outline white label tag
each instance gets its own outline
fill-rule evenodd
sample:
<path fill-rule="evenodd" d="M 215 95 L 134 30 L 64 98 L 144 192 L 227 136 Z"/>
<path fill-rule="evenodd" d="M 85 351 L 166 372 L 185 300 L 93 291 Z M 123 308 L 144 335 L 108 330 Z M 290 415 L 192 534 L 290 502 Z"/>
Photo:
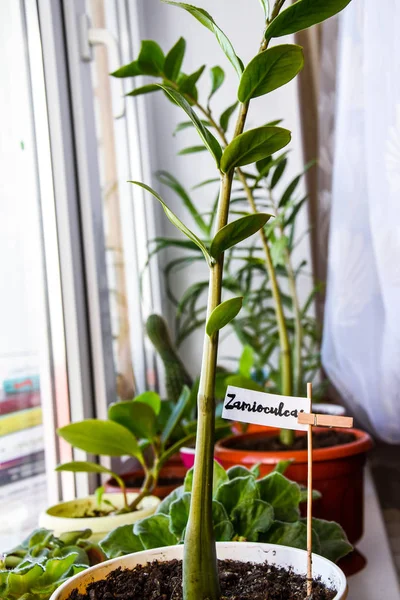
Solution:
<path fill-rule="evenodd" d="M 311 413 L 311 402 L 308 398 L 277 395 L 254 391 L 228 385 L 222 415 L 224 419 L 273 427 L 297 430 L 307 431 L 309 425 L 302 425 L 298 423 L 298 414 L 301 412 Z"/>

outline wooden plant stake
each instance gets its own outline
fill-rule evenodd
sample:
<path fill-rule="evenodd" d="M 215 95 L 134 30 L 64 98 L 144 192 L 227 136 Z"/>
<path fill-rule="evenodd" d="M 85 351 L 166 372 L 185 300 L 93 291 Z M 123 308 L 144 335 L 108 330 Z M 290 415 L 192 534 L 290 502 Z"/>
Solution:
<path fill-rule="evenodd" d="M 309 600 L 312 596 L 312 585 L 313 581 L 312 572 L 312 505 L 313 473 L 313 449 L 312 430 L 313 426 L 321 426 L 351 428 L 353 425 L 353 418 L 349 417 L 340 417 L 329 415 L 300 413 L 298 419 L 298 423 L 302 425 L 308 425 L 307 435 L 308 439 L 308 471 L 307 494 L 307 597 Z M 310 407 L 312 400 L 312 383 L 307 383 L 307 397 L 310 401 Z"/>

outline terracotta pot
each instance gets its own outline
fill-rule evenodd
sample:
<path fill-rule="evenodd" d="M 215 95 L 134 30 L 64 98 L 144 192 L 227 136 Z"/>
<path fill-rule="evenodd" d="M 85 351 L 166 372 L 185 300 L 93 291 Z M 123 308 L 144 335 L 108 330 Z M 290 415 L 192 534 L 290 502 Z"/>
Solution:
<path fill-rule="evenodd" d="M 322 497 L 315 507 L 315 517 L 336 521 L 342 525 L 351 543 L 357 542 L 362 537 L 364 518 L 363 512 L 364 502 L 364 467 L 366 459 L 366 453 L 373 445 L 370 435 L 360 430 L 352 429 L 346 431 L 355 435 L 355 441 L 339 446 L 319 449 L 315 449 L 313 455 L 313 488 L 321 492 Z M 237 436 L 232 436 L 215 444 L 215 456 L 225 469 L 240 463 L 249 468 L 259 463 L 261 476 L 266 475 L 272 471 L 277 463 L 281 460 L 294 459 L 293 463 L 285 473 L 288 478 L 303 485 L 307 485 L 307 451 L 251 451 L 238 449 L 241 441 L 258 440 L 266 436 L 270 437 L 278 435 L 276 429 L 267 429 L 261 433 L 249 433 Z M 304 432 L 296 432 L 296 435 L 305 435 Z M 232 443 L 236 447 L 229 447 Z M 314 431 L 319 432 L 315 427 Z"/>
<path fill-rule="evenodd" d="M 81 593 L 85 593 L 88 585 L 94 581 L 105 579 L 109 573 L 116 569 L 133 569 L 137 566 L 147 564 L 156 560 L 160 562 L 177 559 L 181 561 L 183 557 L 184 545 L 179 545 L 143 551 L 110 560 L 82 571 L 65 582 L 52 594 L 50 600 L 69 600 L 73 590 L 77 590 Z M 224 560 L 236 560 L 257 563 L 263 563 L 267 560 L 276 566 L 291 569 L 296 573 L 304 574 L 306 569 L 306 551 L 277 545 L 242 542 L 219 542 L 216 544 L 217 558 Z M 324 584 L 337 590 L 333 600 L 346 600 L 348 593 L 346 577 L 339 567 L 330 561 L 313 553 L 313 577 L 319 577 Z"/>
<path fill-rule="evenodd" d="M 173 490 L 182 485 L 187 471 L 187 468 L 181 463 L 180 465 L 174 464 L 167 464 L 161 469 L 160 476 L 157 486 L 151 493 L 161 499 L 162 499 L 169 495 Z M 144 474 L 142 469 L 139 468 L 121 475 L 122 478 L 127 485 L 127 491 L 131 493 L 139 493 L 144 478 Z M 105 482 L 105 492 L 112 493 L 120 492 L 120 489 L 115 479 L 111 479 Z"/>

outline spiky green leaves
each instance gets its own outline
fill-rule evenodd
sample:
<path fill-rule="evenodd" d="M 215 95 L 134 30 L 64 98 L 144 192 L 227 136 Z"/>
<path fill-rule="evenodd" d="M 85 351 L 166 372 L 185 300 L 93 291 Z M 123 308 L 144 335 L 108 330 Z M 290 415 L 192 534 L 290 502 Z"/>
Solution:
<path fill-rule="evenodd" d="M 291 34 L 310 27 L 323 21 L 333 16 L 342 10 L 349 4 L 351 0 L 299 0 L 287 8 L 276 17 L 267 28 L 265 36 L 268 39 L 285 35 Z"/>

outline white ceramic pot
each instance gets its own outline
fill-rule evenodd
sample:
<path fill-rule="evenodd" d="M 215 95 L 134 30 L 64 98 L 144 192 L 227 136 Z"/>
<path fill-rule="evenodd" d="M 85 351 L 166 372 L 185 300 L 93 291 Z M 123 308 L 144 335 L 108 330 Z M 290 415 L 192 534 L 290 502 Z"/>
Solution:
<path fill-rule="evenodd" d="M 138 510 L 132 512 L 119 515 L 114 515 L 98 517 L 85 517 L 85 514 L 98 507 L 95 496 L 89 496 L 84 498 L 78 499 L 57 504 L 49 508 L 39 516 L 39 526 L 54 531 L 55 535 L 70 531 L 74 531 L 86 529 L 91 529 L 93 533 L 92 540 L 98 541 L 115 528 L 123 525 L 132 524 L 139 520 L 152 515 L 160 502 L 159 498 L 153 496 L 149 496 L 143 499 L 139 506 Z M 113 493 L 111 494 L 104 494 L 103 498 L 111 501 L 113 505 L 119 508 L 123 508 L 123 494 Z M 128 494 L 128 502 L 132 502 L 137 496 L 137 494 Z"/>
<path fill-rule="evenodd" d="M 112 571 L 120 567 L 132 569 L 138 565 L 154 561 L 165 561 L 183 558 L 183 545 L 173 546 L 145 551 L 110 560 L 90 568 L 73 577 L 58 588 L 52 595 L 50 600 L 67 600 L 74 589 L 78 589 L 80 593 L 84 593 L 89 583 L 103 579 Z M 292 567 L 295 572 L 305 574 L 307 555 L 305 551 L 278 545 L 241 542 L 217 542 L 217 554 L 219 559 L 228 559 L 258 563 L 262 563 L 266 560 L 270 563 L 278 566 L 288 568 Z M 313 555 L 313 575 L 321 578 L 322 582 L 331 587 L 335 587 L 337 593 L 333 600 L 345 600 L 347 596 L 347 585 L 345 575 L 334 563 L 317 555 Z"/>

